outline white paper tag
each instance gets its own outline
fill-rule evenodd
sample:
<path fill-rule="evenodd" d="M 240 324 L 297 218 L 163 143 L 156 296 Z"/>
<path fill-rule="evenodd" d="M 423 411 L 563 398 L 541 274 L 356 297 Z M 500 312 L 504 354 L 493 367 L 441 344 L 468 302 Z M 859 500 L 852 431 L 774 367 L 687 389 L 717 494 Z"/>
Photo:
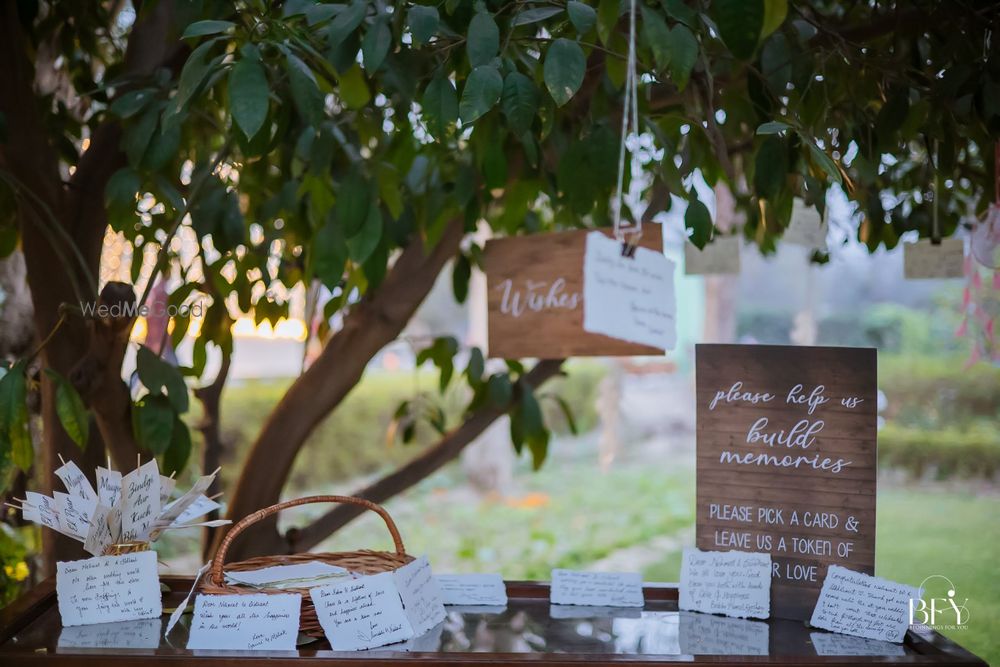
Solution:
<path fill-rule="evenodd" d="M 446 614 L 442 600 L 442 595 L 434 579 L 427 556 L 422 556 L 392 572 L 405 611 L 415 636 L 420 636 L 444 620 Z"/>
<path fill-rule="evenodd" d="M 769 655 L 769 626 L 765 622 L 723 617 L 693 612 L 681 611 L 679 617 L 679 641 L 681 654 L 690 655 L 750 655 L 765 656 Z"/>
<path fill-rule="evenodd" d="M 508 602 L 505 584 L 500 574 L 451 574 L 449 575 L 435 575 L 435 580 L 442 595 L 442 600 L 445 605 L 468 605 L 505 606 Z"/>
<path fill-rule="evenodd" d="M 298 633 L 301 603 L 301 594 L 277 594 L 197 595 L 187 648 L 192 649 L 295 651 Z"/>
<path fill-rule="evenodd" d="M 633 258 L 621 257 L 621 243 L 598 232 L 587 234 L 584 261 L 584 330 L 666 350 L 673 349 L 676 343 L 676 304 L 674 290 L 674 264 L 660 252 L 637 246 Z"/>
<path fill-rule="evenodd" d="M 385 572 L 348 581 L 312 589 L 311 594 L 320 623 L 333 649 L 340 651 L 363 650 L 400 642 L 415 635 L 400 598 L 393 573 Z"/>
<path fill-rule="evenodd" d="M 122 489 L 123 499 L 121 521 L 121 542 L 146 539 L 153 522 L 160 511 L 160 477 L 156 460 L 153 459 L 124 476 L 122 480 Z"/>
<path fill-rule="evenodd" d="M 193 505 L 200 502 L 215 479 L 215 474 L 199 477 L 190 490 L 164 508 L 155 521 L 156 527 L 164 527 L 177 521 Z"/>
<path fill-rule="evenodd" d="M 576 571 L 563 569 L 553 569 L 551 575 L 550 603 L 554 604 L 617 607 L 643 607 L 644 603 L 641 574 L 635 573 L 597 572 Z"/>
<path fill-rule="evenodd" d="M 178 515 L 171 525 L 181 525 L 186 524 L 215 510 L 222 507 L 219 503 L 210 499 L 204 495 L 198 495 L 188 506 L 187 508 Z M 172 504 L 164 508 L 163 512 L 167 512 L 173 509 Z"/>
<path fill-rule="evenodd" d="M 57 491 L 53 493 L 56 506 L 59 513 L 62 526 L 66 534 L 81 541 L 85 540 L 90 530 L 90 519 L 96 509 L 97 502 L 95 493 L 94 500 L 80 496 L 75 496 Z"/>
<path fill-rule="evenodd" d="M 909 279 L 937 279 L 960 278 L 964 276 L 965 245 L 963 239 L 957 238 L 946 238 L 941 240 L 940 245 L 934 245 L 930 239 L 921 239 L 917 242 L 904 244 L 904 278 Z"/>
<path fill-rule="evenodd" d="M 889 642 L 828 632 L 810 632 L 810 639 L 818 656 L 905 656 L 905 650 L 902 645 Z"/>
<path fill-rule="evenodd" d="M 693 548 L 684 548 L 678 602 L 678 609 L 725 615 L 740 618 L 768 618 L 770 611 L 771 559 L 770 554 L 733 551 L 723 552 L 703 551 Z"/>
<path fill-rule="evenodd" d="M 121 496 L 122 478 L 122 474 L 117 471 L 98 467 L 96 475 L 98 485 L 97 492 L 100 503 L 112 508 L 117 505 Z"/>
<path fill-rule="evenodd" d="M 740 242 L 738 238 L 733 236 L 721 237 L 717 236 L 701 250 L 689 242 L 685 242 L 685 275 L 740 274 Z"/>
<path fill-rule="evenodd" d="M 71 460 L 66 462 L 59 468 L 54 471 L 55 475 L 60 478 L 69 494 L 83 499 L 87 501 L 97 502 L 97 495 L 89 481 L 81 469 Z"/>
<path fill-rule="evenodd" d="M 310 581 L 322 581 L 318 585 L 333 583 L 329 578 L 351 578 L 351 574 L 347 569 L 318 561 L 311 561 L 303 563 L 268 567 L 255 570 L 224 572 L 227 583 L 243 584 L 258 587 L 275 587 L 280 584 L 293 583 L 299 588 L 311 588 Z"/>
<path fill-rule="evenodd" d="M 828 229 L 815 206 L 807 205 L 801 198 L 794 198 L 793 208 L 788 228 L 783 232 L 782 241 L 788 243 L 818 250 L 825 251 L 827 247 L 826 241 Z"/>
<path fill-rule="evenodd" d="M 164 630 L 164 638 L 168 635 L 183 615 L 202 575 L 207 571 L 211 564 L 211 560 L 202 566 L 196 573 L 192 586 L 185 598 L 175 609 L 170 615 L 168 622 Z"/>
<path fill-rule="evenodd" d="M 58 605 L 63 625 L 68 626 L 154 618 L 158 618 L 162 612 L 161 596 L 155 552 L 146 551 L 118 556 L 101 556 L 84 560 L 57 563 L 57 589 Z"/>
<path fill-rule="evenodd" d="M 910 600 L 919 600 L 921 594 L 917 588 L 861 573 L 836 565 L 830 565 L 810 621 L 811 626 L 850 635 L 898 643 L 902 641 L 908 628 Z"/>
<path fill-rule="evenodd" d="M 109 523 L 110 516 L 112 511 L 111 508 L 99 503 L 91 516 L 89 529 L 84 544 L 84 549 L 89 553 L 95 556 L 99 556 L 104 555 L 106 548 L 115 542 Z"/>
<path fill-rule="evenodd" d="M 171 495 L 176 487 L 176 479 L 162 475 L 160 475 L 160 492 L 159 496 L 160 500 L 160 508 L 164 507 L 169 501 Z"/>
<path fill-rule="evenodd" d="M 65 627 L 61 630 L 57 644 L 59 648 L 144 649 L 156 649 L 159 645 L 160 618 L 147 619 L 121 622 Z"/>

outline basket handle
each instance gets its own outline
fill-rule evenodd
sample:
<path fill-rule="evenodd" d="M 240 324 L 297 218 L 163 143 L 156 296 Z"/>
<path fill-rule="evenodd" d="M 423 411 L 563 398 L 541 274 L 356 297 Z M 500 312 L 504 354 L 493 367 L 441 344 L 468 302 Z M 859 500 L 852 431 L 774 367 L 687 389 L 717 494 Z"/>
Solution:
<path fill-rule="evenodd" d="M 357 505 L 377 513 L 384 521 L 394 543 L 396 554 L 401 556 L 405 555 L 405 549 L 399 532 L 393 520 L 385 508 L 366 499 L 348 496 L 330 495 L 320 495 L 301 498 L 282 502 L 259 510 L 245 517 L 233 526 L 224 537 L 212 562 L 211 575 L 214 580 L 218 582 L 223 581 L 223 567 L 228 549 L 235 538 L 249 526 L 284 509 L 306 504 L 319 503 L 337 503 Z"/>

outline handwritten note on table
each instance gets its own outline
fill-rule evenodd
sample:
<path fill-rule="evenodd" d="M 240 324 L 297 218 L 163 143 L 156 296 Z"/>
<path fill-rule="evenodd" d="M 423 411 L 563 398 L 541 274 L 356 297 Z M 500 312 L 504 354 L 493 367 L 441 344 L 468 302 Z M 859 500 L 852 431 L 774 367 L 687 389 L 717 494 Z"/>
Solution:
<path fill-rule="evenodd" d="M 663 349 L 673 349 L 676 343 L 676 306 L 673 280 L 675 265 L 660 252 L 639 247 L 632 258 L 621 257 L 621 243 L 597 231 L 587 235 L 584 262 L 584 330 Z"/>
<path fill-rule="evenodd" d="M 902 645 L 884 641 L 826 632 L 815 632 L 810 634 L 810 639 L 818 656 L 905 656 L 905 650 Z"/>
<path fill-rule="evenodd" d="M 703 551 L 693 548 L 685 548 L 683 554 L 679 591 L 678 606 L 682 610 L 719 614 L 740 618 L 768 618 L 770 611 L 771 559 L 769 554 L 734 551 L 722 552 Z"/>
<path fill-rule="evenodd" d="M 197 595 L 187 648 L 192 649 L 291 651 L 295 649 L 298 632 L 301 603 L 301 594 L 241 594 L 237 595 Z"/>
<path fill-rule="evenodd" d="M 810 621 L 812 626 L 850 635 L 899 643 L 903 639 L 908 628 L 910 600 L 919 600 L 920 594 L 917 588 L 851 570 L 835 565 L 830 565 Z"/>
<path fill-rule="evenodd" d="M 154 618 L 158 618 L 162 611 L 161 597 L 155 552 L 148 551 L 120 556 L 103 556 L 79 561 L 57 562 L 57 588 L 58 604 L 63 626 L 70 626 Z"/>
<path fill-rule="evenodd" d="M 423 556 L 399 568 L 393 572 L 399 595 L 415 636 L 424 634 L 443 620 L 446 614 L 442 600 L 442 595 L 434 579 L 428 559 Z"/>
<path fill-rule="evenodd" d="M 586 572 L 561 569 L 552 569 L 550 601 L 554 604 L 617 607 L 642 607 L 644 603 L 641 574 L 633 573 L 597 572 Z"/>
<path fill-rule="evenodd" d="M 690 655 L 756 655 L 765 656 L 769 654 L 769 627 L 767 623 L 736 618 L 729 618 L 694 612 L 681 611 L 679 615 L 679 635 L 680 653 Z"/>
<path fill-rule="evenodd" d="M 504 606 L 508 601 L 505 584 L 500 574 L 451 574 L 449 575 L 436 575 L 435 579 L 442 595 L 444 605 L 471 605 Z"/>
<path fill-rule="evenodd" d="M 349 651 L 369 649 L 402 641 L 415 635 L 401 601 L 393 573 L 387 572 L 345 582 L 312 589 L 311 594 L 321 626 L 334 650 Z"/>
<path fill-rule="evenodd" d="M 59 636 L 57 646 L 61 648 L 108 648 L 153 649 L 159 647 L 159 634 L 161 623 L 159 618 L 132 621 L 68 627 L 62 629 Z"/>

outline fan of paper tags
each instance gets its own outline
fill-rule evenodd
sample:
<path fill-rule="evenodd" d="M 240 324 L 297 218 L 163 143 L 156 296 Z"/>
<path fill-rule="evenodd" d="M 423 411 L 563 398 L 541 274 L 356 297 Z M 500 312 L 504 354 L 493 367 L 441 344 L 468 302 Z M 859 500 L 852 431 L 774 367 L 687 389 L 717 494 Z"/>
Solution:
<path fill-rule="evenodd" d="M 193 522 L 221 506 L 214 499 L 205 495 L 220 470 L 198 478 L 189 491 L 172 500 L 177 480 L 160 474 L 156 460 L 152 459 L 126 474 L 107 468 L 96 468 L 97 491 L 74 461 L 64 461 L 60 455 L 63 465 L 54 472 L 66 488 L 66 493 L 55 491 L 52 497 L 28 491 L 20 506 L 9 505 L 22 511 L 24 519 L 49 528 L 83 543 L 84 550 L 95 556 L 114 554 L 119 545 L 153 542 L 166 530 L 196 527 L 215 527 L 232 523 L 228 520 Z"/>

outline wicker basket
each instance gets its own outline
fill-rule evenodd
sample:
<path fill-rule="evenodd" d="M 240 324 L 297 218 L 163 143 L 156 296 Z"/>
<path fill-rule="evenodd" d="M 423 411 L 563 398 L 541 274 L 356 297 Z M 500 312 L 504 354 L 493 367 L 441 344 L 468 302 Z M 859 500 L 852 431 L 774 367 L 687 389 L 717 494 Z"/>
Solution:
<path fill-rule="evenodd" d="M 247 516 L 232 527 L 223 540 L 199 589 L 200 593 L 216 595 L 268 593 L 299 593 L 303 596 L 300 618 L 300 632 L 315 637 L 322 637 L 324 633 L 320 624 L 308 589 L 262 589 L 226 584 L 224 570 L 232 571 L 249 571 L 277 565 L 287 565 L 312 561 L 318 561 L 342 567 L 356 574 L 374 574 L 394 570 L 414 559 L 407 554 L 397 528 L 387 511 L 381 506 L 361 498 L 331 495 L 307 497 L 276 504 Z M 225 558 L 232 541 L 249 526 L 284 509 L 306 504 L 327 502 L 358 505 L 377 513 L 385 522 L 395 546 L 395 553 L 369 550 L 332 553 L 306 553 L 278 556 L 263 556 L 225 565 Z"/>

